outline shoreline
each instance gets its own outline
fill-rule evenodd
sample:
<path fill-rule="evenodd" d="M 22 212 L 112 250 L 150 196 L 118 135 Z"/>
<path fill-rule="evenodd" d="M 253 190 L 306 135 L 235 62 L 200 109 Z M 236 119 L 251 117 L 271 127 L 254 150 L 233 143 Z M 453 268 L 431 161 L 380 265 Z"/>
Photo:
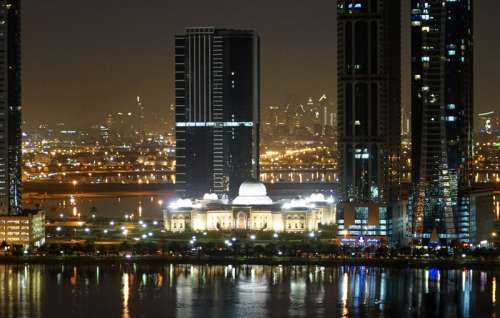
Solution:
<path fill-rule="evenodd" d="M 111 265 L 136 263 L 137 264 L 163 265 L 170 264 L 216 265 L 247 265 L 280 266 L 323 266 L 327 267 L 350 266 L 363 266 L 387 268 L 409 268 L 422 269 L 427 268 L 450 269 L 470 269 L 494 271 L 500 271 L 500 259 L 483 260 L 479 259 L 443 259 L 439 260 L 389 259 L 351 258 L 317 258 L 279 257 L 266 258 L 250 257 L 209 257 L 187 256 L 180 257 L 166 256 L 133 256 L 129 258 L 122 256 L 0 256 L 0 264 L 7 265 L 15 265 L 34 264 L 45 265 L 58 264 L 91 265 L 109 264 Z"/>

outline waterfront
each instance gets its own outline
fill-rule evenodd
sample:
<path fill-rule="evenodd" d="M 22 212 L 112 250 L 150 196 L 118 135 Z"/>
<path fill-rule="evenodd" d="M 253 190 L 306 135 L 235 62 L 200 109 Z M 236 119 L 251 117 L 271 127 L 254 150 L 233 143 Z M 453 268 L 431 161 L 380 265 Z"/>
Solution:
<path fill-rule="evenodd" d="M 345 316 L 354 317 L 408 317 L 414 315 L 429 317 L 495 317 L 499 312 L 497 300 L 500 295 L 497 287 L 500 271 L 417 269 L 389 269 L 359 266 L 322 267 L 314 266 L 253 266 L 161 265 L 136 264 L 130 263 L 118 265 L 4 265 L 0 267 L 0 317 L 236 317 L 280 317 L 284 316 L 301 317 Z"/>
<path fill-rule="evenodd" d="M 92 195 L 80 194 L 67 194 L 65 195 L 51 195 L 44 197 L 31 198 L 26 204 L 27 207 L 32 208 L 39 207 L 45 210 L 49 218 L 59 218 L 61 213 L 65 216 L 73 216 L 79 214 L 84 218 L 90 218 L 93 213 L 99 218 L 122 218 L 126 215 L 134 214 L 136 218 L 151 219 L 158 219 L 162 217 L 162 206 L 171 196 L 161 194 L 148 196 L 144 195 L 121 195 L 113 196 L 107 195 L 101 196 L 93 194 Z"/>

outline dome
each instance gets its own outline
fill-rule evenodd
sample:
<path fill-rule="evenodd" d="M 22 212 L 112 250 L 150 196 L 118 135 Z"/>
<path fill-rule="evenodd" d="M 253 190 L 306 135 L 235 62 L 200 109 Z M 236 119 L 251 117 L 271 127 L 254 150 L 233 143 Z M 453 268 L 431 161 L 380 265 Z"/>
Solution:
<path fill-rule="evenodd" d="M 324 194 L 320 193 L 312 193 L 307 199 L 306 197 L 307 202 L 314 203 L 316 203 L 333 204 L 335 201 L 333 197 L 333 196 L 326 197 Z"/>
<path fill-rule="evenodd" d="M 312 208 L 315 206 L 314 205 L 307 202 L 308 201 L 302 198 L 295 198 L 283 204 L 282 208 L 286 210 L 293 209 L 307 209 Z"/>
<path fill-rule="evenodd" d="M 272 199 L 267 196 L 267 190 L 264 184 L 260 182 L 254 181 L 246 181 L 240 185 L 239 190 L 239 195 L 233 201 L 233 205 L 269 205 L 273 204 Z"/>
<path fill-rule="evenodd" d="M 205 193 L 203 197 L 203 200 L 210 201 L 217 201 L 219 199 L 217 195 L 218 194 L 212 193 Z"/>
<path fill-rule="evenodd" d="M 246 181 L 241 184 L 239 188 L 239 196 L 267 196 L 267 190 L 264 184 L 260 182 L 254 181 Z"/>
<path fill-rule="evenodd" d="M 198 204 L 194 204 L 192 200 L 188 199 L 177 199 L 177 200 L 169 204 L 169 208 L 172 210 L 183 209 L 196 208 L 200 208 L 200 205 Z"/>
<path fill-rule="evenodd" d="M 325 196 L 321 193 L 314 193 L 310 195 L 309 200 L 311 202 L 322 202 L 326 201 Z"/>

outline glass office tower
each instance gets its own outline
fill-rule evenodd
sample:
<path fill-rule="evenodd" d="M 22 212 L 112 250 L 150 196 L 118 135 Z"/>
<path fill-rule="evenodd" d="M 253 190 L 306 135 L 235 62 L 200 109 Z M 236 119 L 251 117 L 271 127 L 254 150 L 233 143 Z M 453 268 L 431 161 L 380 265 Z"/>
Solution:
<path fill-rule="evenodd" d="M 338 128 L 340 195 L 342 202 L 370 202 L 387 203 L 397 198 L 400 179 L 399 164 L 401 137 L 400 131 L 401 105 L 401 32 L 400 15 L 401 5 L 399 0 L 339 0 L 337 9 L 338 23 L 338 111 L 337 116 Z"/>
<path fill-rule="evenodd" d="M 187 28 L 185 34 L 176 36 L 175 45 L 176 130 L 176 194 L 181 197 L 198 197 L 208 192 L 233 196 L 237 193 L 239 185 L 247 179 L 259 179 L 259 115 L 260 99 L 259 76 L 259 38 L 254 31 L 218 29 L 213 27 Z"/>
<path fill-rule="evenodd" d="M 470 161 L 472 153 L 473 115 L 473 31 L 472 0 L 412 0 L 412 142 L 413 212 L 413 232 L 416 239 L 429 240 L 434 232 L 440 239 L 447 240 L 459 239 L 467 241 L 469 237 L 470 222 L 469 213 L 469 200 L 466 192 L 471 180 Z"/>
<path fill-rule="evenodd" d="M 21 210 L 21 191 L 22 187 L 21 180 L 21 99 L 21 13 L 20 0 L 0 0 L 0 215 L 20 214 Z"/>

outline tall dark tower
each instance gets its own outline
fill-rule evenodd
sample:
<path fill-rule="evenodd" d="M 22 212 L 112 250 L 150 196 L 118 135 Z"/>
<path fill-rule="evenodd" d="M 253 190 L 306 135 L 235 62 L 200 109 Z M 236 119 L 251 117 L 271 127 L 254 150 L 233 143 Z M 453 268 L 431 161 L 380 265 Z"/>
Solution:
<path fill-rule="evenodd" d="M 209 191 L 219 194 L 227 193 L 231 195 L 236 194 L 239 185 L 247 179 L 259 177 L 259 111 L 260 103 L 259 80 L 259 39 L 255 32 L 251 31 L 218 29 L 213 27 L 187 28 L 184 35 L 176 36 L 175 47 L 176 113 L 176 191 L 178 196 L 196 197 Z"/>
<path fill-rule="evenodd" d="M 0 122 L 0 215 L 17 214 L 21 212 L 21 96 L 21 9 L 20 0 L 0 0 Z"/>
<path fill-rule="evenodd" d="M 387 203 L 396 198 L 399 181 L 399 173 L 401 97 L 400 96 L 401 62 L 400 0 L 338 0 L 338 102 L 337 115 L 338 127 L 340 194 L 342 200 L 346 202 L 374 202 Z"/>
<path fill-rule="evenodd" d="M 470 162 L 472 151 L 473 113 L 473 27 L 472 0 L 443 1 L 439 0 L 412 0 L 412 155 L 414 191 L 413 230 L 416 238 L 429 239 L 432 233 L 437 233 L 440 239 L 455 239 L 468 240 L 470 222 L 468 196 L 464 193 L 470 182 Z"/>

